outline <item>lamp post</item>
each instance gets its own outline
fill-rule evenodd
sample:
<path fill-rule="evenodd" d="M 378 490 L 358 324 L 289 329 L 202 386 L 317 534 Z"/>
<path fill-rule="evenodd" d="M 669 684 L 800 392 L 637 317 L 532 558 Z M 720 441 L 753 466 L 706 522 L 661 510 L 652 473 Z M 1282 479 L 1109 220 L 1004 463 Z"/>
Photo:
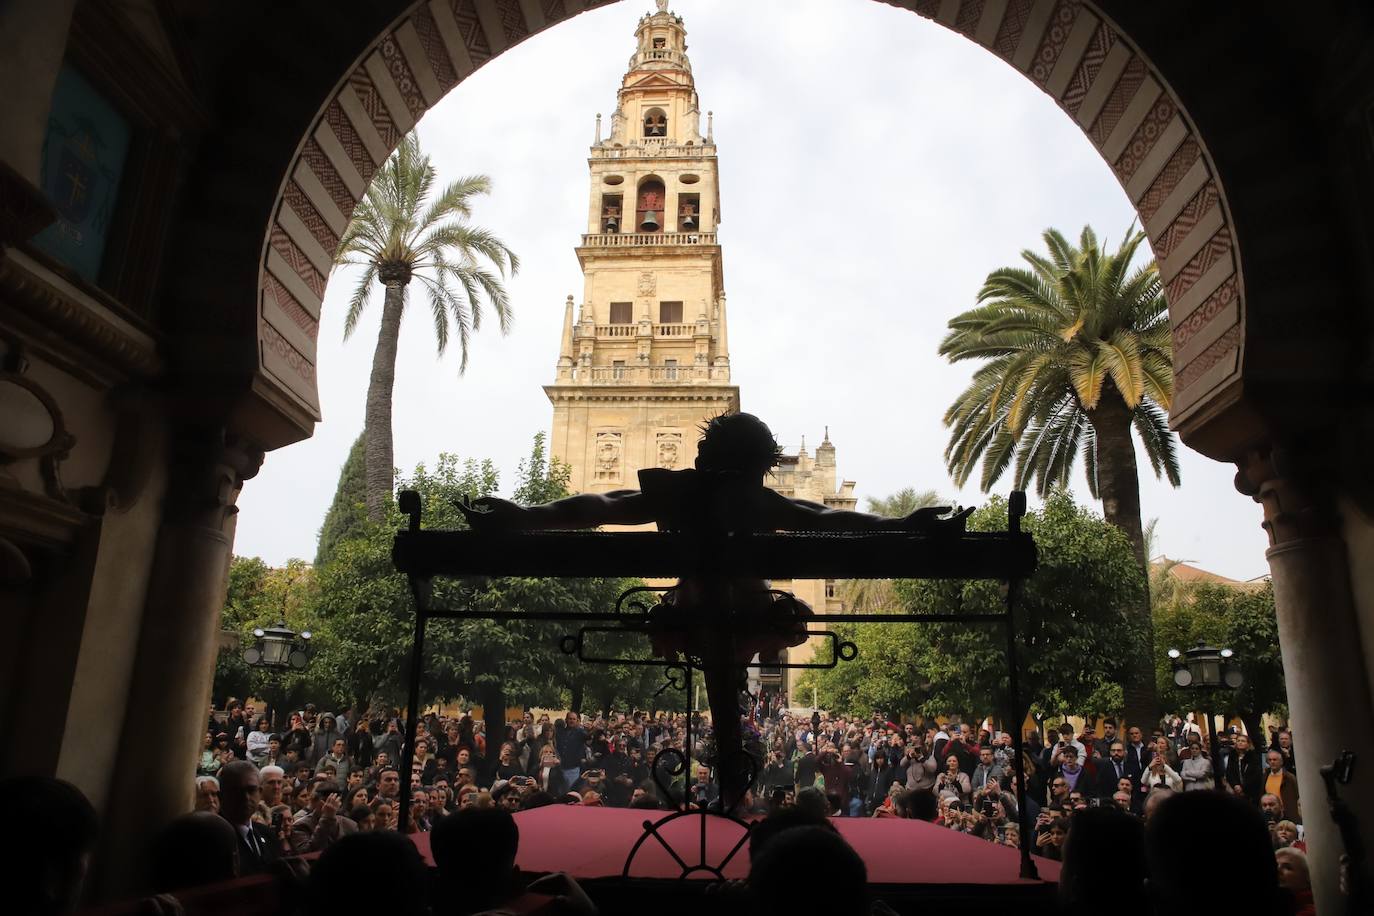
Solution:
<path fill-rule="evenodd" d="M 1175 648 L 1170 648 L 1167 653 L 1173 668 L 1173 679 L 1178 688 L 1195 690 L 1225 688 L 1236 691 L 1244 684 L 1244 678 L 1232 649 L 1228 648 L 1217 648 L 1200 642 L 1196 647 L 1183 652 Z M 1225 773 L 1215 770 L 1221 764 L 1219 730 L 1214 724 L 1213 714 L 1207 713 L 1214 773 L 1214 784 L 1218 789 Z M 1224 728 L 1226 714 L 1222 712 L 1222 723 Z"/>
<path fill-rule="evenodd" d="M 280 672 L 305 669 L 309 661 L 309 642 L 312 637 L 311 631 L 304 631 L 298 634 L 287 626 L 284 620 L 279 620 L 276 624 L 266 627 L 257 627 L 252 631 L 256 641 L 242 653 L 243 660 L 250 666 Z M 273 722 L 275 710 L 269 708 L 269 722 Z"/>

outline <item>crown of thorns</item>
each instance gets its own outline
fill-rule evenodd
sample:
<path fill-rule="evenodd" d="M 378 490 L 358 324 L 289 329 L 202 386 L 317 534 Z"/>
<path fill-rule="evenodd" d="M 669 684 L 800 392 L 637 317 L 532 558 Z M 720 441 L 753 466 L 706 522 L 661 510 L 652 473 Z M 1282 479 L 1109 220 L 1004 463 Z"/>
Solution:
<path fill-rule="evenodd" d="M 703 468 L 707 470 L 753 472 L 765 473 L 779 464 L 783 452 L 768 426 L 756 416 L 746 413 L 727 413 L 715 416 L 700 427 L 702 434 L 698 449 Z"/>

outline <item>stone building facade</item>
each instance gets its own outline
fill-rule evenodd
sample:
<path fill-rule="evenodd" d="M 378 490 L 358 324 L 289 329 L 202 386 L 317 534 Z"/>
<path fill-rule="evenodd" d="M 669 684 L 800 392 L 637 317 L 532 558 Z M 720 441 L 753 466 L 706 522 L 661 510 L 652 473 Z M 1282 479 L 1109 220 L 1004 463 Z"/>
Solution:
<path fill-rule="evenodd" d="M 570 487 L 580 493 L 635 488 L 641 468 L 692 468 L 702 425 L 715 415 L 740 409 L 740 390 L 731 380 L 722 250 L 717 233 L 721 215 L 717 152 L 709 111 L 703 124 L 681 17 L 664 9 L 639 20 L 634 51 L 620 87 L 608 137 L 602 138 L 600 115 L 589 160 L 590 184 L 586 232 L 576 250 L 584 279 L 581 304 L 567 297 L 555 382 L 544 387 L 553 407 L 551 452 L 570 467 Z M 805 449 L 785 455 L 768 484 L 783 494 L 837 508 L 855 508 L 854 482 L 836 480 L 836 450 L 827 436 L 813 458 Z M 776 582 L 819 610 L 838 608 L 832 581 Z M 763 668 L 762 683 L 775 688 L 783 686 L 776 669 Z M 791 650 L 791 660 L 811 657 L 810 645 Z"/>

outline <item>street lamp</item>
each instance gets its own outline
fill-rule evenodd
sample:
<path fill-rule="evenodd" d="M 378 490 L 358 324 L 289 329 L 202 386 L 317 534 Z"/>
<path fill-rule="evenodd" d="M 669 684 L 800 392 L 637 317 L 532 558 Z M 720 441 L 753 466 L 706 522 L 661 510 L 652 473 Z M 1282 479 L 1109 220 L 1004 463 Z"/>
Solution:
<path fill-rule="evenodd" d="M 309 641 L 313 635 L 307 630 L 298 635 L 286 625 L 282 620 L 271 626 L 255 628 L 253 632 L 257 642 L 243 652 L 243 660 L 251 666 L 282 670 L 291 669 L 299 670 L 305 668 L 309 660 Z"/>
<path fill-rule="evenodd" d="M 1235 659 L 1233 650 L 1226 648 L 1218 649 L 1202 643 L 1184 653 L 1174 648 L 1168 649 L 1168 655 L 1172 662 L 1174 683 L 1181 688 L 1213 688 L 1222 687 L 1237 689 L 1243 685 L 1244 679 Z"/>
<path fill-rule="evenodd" d="M 1233 690 L 1239 689 L 1245 681 L 1234 653 L 1230 648 L 1216 648 L 1200 642 L 1196 647 L 1183 652 L 1175 648 L 1170 648 L 1167 653 L 1173 669 L 1173 680 L 1180 689 L 1204 689 L 1227 688 Z M 1224 775 L 1215 771 L 1221 762 L 1220 754 L 1219 731 L 1215 726 L 1213 716 L 1209 713 L 1207 717 L 1214 770 L 1214 779 L 1218 788 Z"/>

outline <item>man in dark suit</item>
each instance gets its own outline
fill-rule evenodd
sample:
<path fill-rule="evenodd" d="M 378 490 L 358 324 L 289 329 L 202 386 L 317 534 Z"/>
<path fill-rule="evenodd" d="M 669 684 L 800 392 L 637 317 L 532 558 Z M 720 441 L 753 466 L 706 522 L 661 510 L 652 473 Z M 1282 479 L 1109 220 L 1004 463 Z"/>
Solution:
<path fill-rule="evenodd" d="M 272 834 L 270 829 L 251 820 L 260 798 L 260 775 L 256 766 L 246 761 L 236 761 L 222 767 L 219 773 L 220 787 L 220 815 L 234 827 L 238 835 L 238 849 L 240 864 L 240 874 L 245 876 L 264 872 L 281 857 L 280 839 Z"/>
<path fill-rule="evenodd" d="M 1128 769 L 1124 742 L 1118 741 L 1111 742 L 1106 760 L 1101 761 L 1097 769 L 1097 777 L 1096 794 L 1100 799 L 1111 800 L 1118 789 L 1121 778 L 1131 778 L 1134 784 L 1139 782 L 1138 776 L 1132 777 Z"/>

